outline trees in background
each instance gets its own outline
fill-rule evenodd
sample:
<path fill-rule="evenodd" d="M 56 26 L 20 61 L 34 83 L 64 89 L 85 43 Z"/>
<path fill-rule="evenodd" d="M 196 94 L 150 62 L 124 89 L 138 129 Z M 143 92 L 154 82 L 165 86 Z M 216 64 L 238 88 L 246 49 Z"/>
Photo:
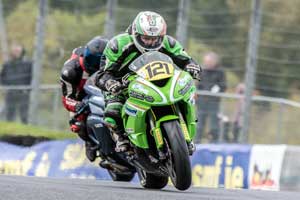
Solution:
<path fill-rule="evenodd" d="M 248 39 L 249 19 L 251 12 L 251 1 L 221 0 L 191 0 L 189 15 L 188 36 L 189 40 L 186 48 L 200 62 L 204 52 L 208 50 L 214 50 L 222 56 L 225 69 L 229 78 L 229 87 L 234 87 L 238 82 L 243 80 Z M 299 80 L 300 50 L 300 1 L 294 0 L 279 1 L 263 0 L 262 30 L 259 50 L 257 74 L 257 89 L 264 95 L 287 97 L 299 91 L 300 84 Z M 96 35 L 102 34 L 106 15 L 106 0 L 50 0 L 49 4 L 46 33 L 44 65 L 46 77 L 43 81 L 47 83 L 57 83 L 57 75 L 63 63 L 70 54 L 73 48 L 83 44 Z M 32 56 L 34 39 L 38 0 L 3 0 L 5 17 L 9 41 L 21 41 Z M 139 11 L 146 10 L 155 11 L 163 15 L 167 21 L 169 34 L 175 36 L 178 7 L 178 0 L 164 0 L 160 1 L 154 0 L 119 0 L 117 10 L 116 32 L 121 32 L 125 30 Z"/>

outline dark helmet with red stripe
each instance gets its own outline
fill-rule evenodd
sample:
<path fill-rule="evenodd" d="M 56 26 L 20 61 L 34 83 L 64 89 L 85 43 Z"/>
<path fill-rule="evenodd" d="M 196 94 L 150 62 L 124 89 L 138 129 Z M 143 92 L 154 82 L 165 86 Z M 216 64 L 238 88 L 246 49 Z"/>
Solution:
<path fill-rule="evenodd" d="M 100 36 L 96 36 L 90 41 L 89 41 L 85 47 L 83 56 L 84 58 L 84 65 L 86 70 L 90 75 L 94 73 L 99 69 L 101 61 L 102 58 L 103 60 L 103 52 L 108 42 L 108 40 Z"/>

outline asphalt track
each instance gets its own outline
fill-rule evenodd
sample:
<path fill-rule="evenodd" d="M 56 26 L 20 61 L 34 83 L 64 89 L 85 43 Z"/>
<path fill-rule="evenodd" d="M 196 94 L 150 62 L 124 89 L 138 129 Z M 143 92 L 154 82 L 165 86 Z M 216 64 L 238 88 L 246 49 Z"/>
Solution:
<path fill-rule="evenodd" d="M 290 192 L 252 191 L 254 190 L 233 190 L 217 189 L 195 188 L 191 188 L 186 191 L 179 191 L 172 187 L 166 187 L 163 191 L 142 189 L 138 184 L 95 180 L 81 179 L 66 179 L 44 178 L 30 177 L 10 176 L 0 175 L 0 200 L 81 200 L 95 200 L 100 199 L 107 200 L 111 199 L 118 200 L 131 200 L 135 199 L 142 200 L 191 200 L 195 199 L 200 200 L 258 200 L 262 199 L 267 200 L 300 200 L 300 193 Z"/>

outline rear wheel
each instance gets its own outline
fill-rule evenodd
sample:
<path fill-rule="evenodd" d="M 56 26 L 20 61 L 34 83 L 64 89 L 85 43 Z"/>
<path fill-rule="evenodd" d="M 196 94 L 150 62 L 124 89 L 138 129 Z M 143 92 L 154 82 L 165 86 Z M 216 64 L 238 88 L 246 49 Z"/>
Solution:
<path fill-rule="evenodd" d="M 114 162 L 119 165 L 123 167 L 122 168 L 125 168 L 125 170 L 123 169 L 122 172 L 115 172 L 114 170 L 108 169 L 107 170 L 113 181 L 119 181 L 130 182 L 134 177 L 136 171 L 134 167 L 128 163 L 125 157 L 125 155 L 124 153 L 120 153 L 114 152 L 108 156 L 108 160 L 109 160 L 114 163 Z"/>
<path fill-rule="evenodd" d="M 111 170 L 107 170 L 113 181 L 117 181 L 130 182 L 133 178 L 135 174 L 134 172 L 122 173 L 118 173 L 114 172 Z"/>
<path fill-rule="evenodd" d="M 166 142 L 166 146 L 168 153 L 168 157 L 167 166 L 171 180 L 173 184 L 177 189 L 181 190 L 185 190 L 189 188 L 191 184 L 191 167 L 188 150 L 186 142 L 181 128 L 178 121 L 168 121 L 163 123 L 162 125 L 166 139 L 165 144 Z"/>
<path fill-rule="evenodd" d="M 166 176 L 159 176 L 154 174 L 148 173 L 141 169 L 137 169 L 138 175 L 140 180 L 140 184 L 145 188 L 154 189 L 161 189 L 165 187 L 167 185 L 168 181 L 168 177 Z"/>

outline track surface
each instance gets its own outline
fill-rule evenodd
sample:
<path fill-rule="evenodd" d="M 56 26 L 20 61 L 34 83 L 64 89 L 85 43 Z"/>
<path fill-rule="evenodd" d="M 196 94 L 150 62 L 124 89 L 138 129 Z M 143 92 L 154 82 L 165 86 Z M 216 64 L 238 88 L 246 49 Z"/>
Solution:
<path fill-rule="evenodd" d="M 146 190 L 135 184 L 95 180 L 69 179 L 40 178 L 32 177 L 5 176 L 3 174 L 0 178 L 0 200 L 31 200 L 35 199 L 40 200 L 92 200 L 100 199 L 107 200 L 111 199 L 122 200 L 132 200 L 136 199 L 143 200 L 191 200 L 195 199 L 200 200 L 258 200 L 262 199 L 267 200 L 300 200 L 300 193 L 290 192 L 274 192 L 262 191 L 240 190 L 211 189 L 199 188 L 190 188 L 189 190 L 182 192 L 177 190 L 172 187 L 167 187 L 163 190 L 159 191 L 155 190 Z"/>

